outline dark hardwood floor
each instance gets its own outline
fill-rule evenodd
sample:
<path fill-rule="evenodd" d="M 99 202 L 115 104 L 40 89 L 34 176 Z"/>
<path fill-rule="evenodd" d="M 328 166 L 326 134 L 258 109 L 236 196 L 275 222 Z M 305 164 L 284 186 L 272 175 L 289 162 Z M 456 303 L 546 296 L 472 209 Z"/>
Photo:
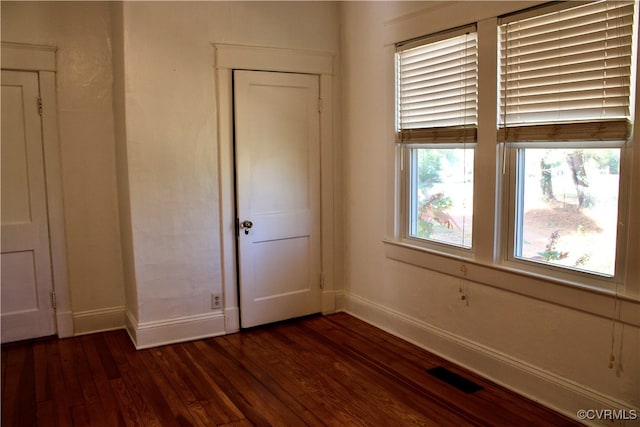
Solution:
<path fill-rule="evenodd" d="M 135 350 L 125 331 L 115 331 L 59 340 L 55 339 L 10 344 L 2 347 L 2 426 L 251 426 L 323 426 L 454 426 L 473 425 L 496 426 L 550 426 L 579 425 L 573 421 L 408 343 L 343 313 L 322 317 L 312 317 L 249 330 L 237 334 L 139 351 Z M 425 371 L 440 366 L 483 388 L 467 394 L 448 382 Z"/>

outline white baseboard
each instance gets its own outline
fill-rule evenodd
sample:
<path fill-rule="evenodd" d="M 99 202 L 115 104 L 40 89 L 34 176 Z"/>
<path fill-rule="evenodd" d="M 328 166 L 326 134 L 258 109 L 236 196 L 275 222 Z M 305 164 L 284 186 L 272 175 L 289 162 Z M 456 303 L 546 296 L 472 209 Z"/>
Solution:
<path fill-rule="evenodd" d="M 91 310 L 80 312 L 76 312 L 72 314 L 72 323 L 73 321 L 72 332 L 74 336 L 119 329 L 123 329 L 125 325 L 124 306 L 119 306 L 103 309 Z M 69 326 L 65 325 L 65 333 L 69 332 Z M 60 323 L 60 316 L 58 320 Z"/>
<path fill-rule="evenodd" d="M 240 331 L 240 318 L 239 307 L 230 307 L 224 309 L 225 325 L 225 331 L 227 334 L 236 332 Z"/>
<path fill-rule="evenodd" d="M 217 336 L 225 334 L 225 315 L 221 312 L 216 312 L 165 320 L 146 322 L 139 322 L 127 311 L 126 320 L 126 328 L 137 350 L 169 344 L 194 340 Z"/>
<path fill-rule="evenodd" d="M 328 314 L 332 313 L 336 311 L 336 298 L 337 292 L 334 290 L 322 290 L 322 314 Z"/>
<path fill-rule="evenodd" d="M 70 311 L 56 311 L 56 318 L 57 334 L 59 338 L 66 338 L 74 336 L 74 324 L 73 313 Z"/>
<path fill-rule="evenodd" d="M 337 309 L 348 313 L 356 317 L 483 376 L 501 385 L 570 417 L 575 420 L 578 410 L 598 409 L 629 410 L 629 405 L 528 363 L 428 324 L 424 322 L 347 292 L 342 292 L 336 295 Z M 593 422 L 592 425 L 604 425 L 611 426 L 636 425 L 621 420 L 615 422 L 609 421 Z"/>

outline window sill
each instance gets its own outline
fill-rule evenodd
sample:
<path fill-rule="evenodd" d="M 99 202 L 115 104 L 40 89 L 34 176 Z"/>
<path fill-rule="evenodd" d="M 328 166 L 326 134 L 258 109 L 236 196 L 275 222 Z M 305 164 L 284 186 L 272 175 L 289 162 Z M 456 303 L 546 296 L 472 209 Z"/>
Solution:
<path fill-rule="evenodd" d="M 579 283 L 564 281 L 504 266 L 484 264 L 469 258 L 433 251 L 404 242 L 390 239 L 383 240 L 387 258 L 463 279 L 555 304 L 575 309 L 611 320 L 615 315 L 617 321 L 636 327 L 640 327 L 640 300 L 621 295 L 616 296 L 613 292 Z M 613 310 L 613 302 L 616 297 L 620 305 L 619 316 Z"/>

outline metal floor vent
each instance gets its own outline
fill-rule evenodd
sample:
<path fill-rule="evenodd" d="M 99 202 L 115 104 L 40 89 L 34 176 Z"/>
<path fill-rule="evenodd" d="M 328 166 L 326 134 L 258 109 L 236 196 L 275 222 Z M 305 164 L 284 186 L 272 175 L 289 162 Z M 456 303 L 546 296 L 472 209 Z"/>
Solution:
<path fill-rule="evenodd" d="M 442 381 L 455 387 L 465 393 L 470 394 L 478 391 L 483 389 L 483 387 L 443 367 L 436 367 L 431 369 L 427 369 L 426 372 Z"/>

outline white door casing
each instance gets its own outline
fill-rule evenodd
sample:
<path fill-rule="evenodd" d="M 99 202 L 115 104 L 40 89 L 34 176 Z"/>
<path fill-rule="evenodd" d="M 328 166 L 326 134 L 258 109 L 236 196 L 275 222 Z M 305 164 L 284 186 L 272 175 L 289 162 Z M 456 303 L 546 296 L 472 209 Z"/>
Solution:
<path fill-rule="evenodd" d="M 338 303 L 338 293 L 335 282 L 340 273 L 336 263 L 342 250 L 341 246 L 336 244 L 336 230 L 339 222 L 340 202 L 335 195 L 340 186 L 334 175 L 338 163 L 335 158 L 334 98 L 336 90 L 333 83 L 334 53 L 321 51 L 225 44 L 213 44 L 215 69 L 218 134 L 218 173 L 219 193 L 221 286 L 223 293 L 223 310 L 225 321 L 225 332 L 230 333 L 237 332 L 240 328 L 238 276 L 237 267 L 236 198 L 233 110 L 233 70 L 255 70 L 318 75 L 320 82 L 320 97 L 322 101 L 320 119 L 321 218 L 322 270 L 323 285 L 322 294 L 322 313 L 334 312 Z M 219 289 L 215 284 L 211 291 Z"/>
<path fill-rule="evenodd" d="M 49 335 L 56 333 L 55 313 L 52 306 L 51 293 L 53 289 L 49 235 L 41 118 L 39 111 L 39 87 L 38 74 L 34 72 L 2 71 L 2 128 L 1 157 L 2 161 L 1 250 L 1 267 L 2 295 L 1 310 L 2 342 L 12 341 Z"/>
<path fill-rule="evenodd" d="M 322 311 L 321 278 L 320 147 L 319 78 L 315 75 L 251 71 L 234 71 L 237 212 L 239 221 L 238 250 L 241 327 L 249 327 Z"/>
<path fill-rule="evenodd" d="M 61 338 L 74 336 L 74 329 L 68 281 L 67 260 L 61 165 L 61 153 L 58 129 L 56 81 L 56 47 L 40 45 L 6 42 L 2 41 L 0 50 L 2 73 L 9 71 L 28 71 L 37 73 L 41 100 L 40 104 L 42 132 L 42 146 L 44 161 L 44 170 L 46 186 L 50 252 L 53 285 L 55 292 L 55 312 L 57 335 Z"/>

